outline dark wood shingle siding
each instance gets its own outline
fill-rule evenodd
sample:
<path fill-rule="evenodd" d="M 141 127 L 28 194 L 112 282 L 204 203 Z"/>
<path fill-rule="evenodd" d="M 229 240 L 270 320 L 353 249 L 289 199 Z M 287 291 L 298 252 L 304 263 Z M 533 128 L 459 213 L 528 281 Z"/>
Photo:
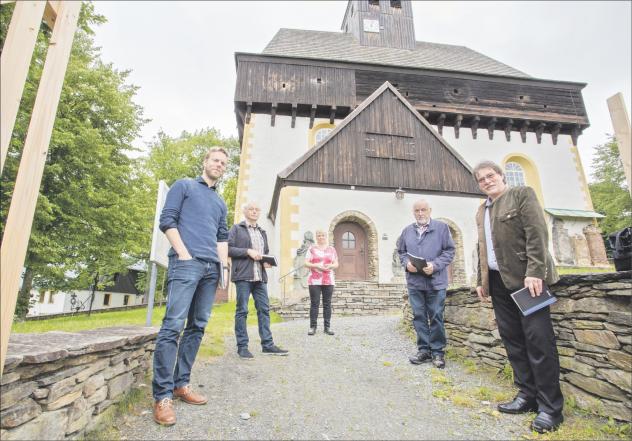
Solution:
<path fill-rule="evenodd" d="M 480 193 L 467 167 L 439 141 L 429 128 L 422 124 L 419 120 L 390 90 L 386 90 L 300 166 L 287 176 L 287 180 L 316 184 L 325 184 L 379 188 L 401 188 L 423 191 L 452 192 L 476 195 Z M 408 160 L 367 156 L 365 147 L 366 140 L 374 134 L 380 134 L 383 141 L 388 135 L 407 136 L 415 143 L 414 160 Z M 383 145 L 379 148 L 383 153 L 387 147 Z"/>
<path fill-rule="evenodd" d="M 303 65 L 276 63 L 264 63 L 249 61 L 239 62 L 237 73 L 237 84 L 235 94 L 235 101 L 266 103 L 293 103 L 310 105 L 314 104 L 330 106 L 353 106 L 356 100 L 355 93 L 355 78 L 353 70 L 309 65 Z"/>

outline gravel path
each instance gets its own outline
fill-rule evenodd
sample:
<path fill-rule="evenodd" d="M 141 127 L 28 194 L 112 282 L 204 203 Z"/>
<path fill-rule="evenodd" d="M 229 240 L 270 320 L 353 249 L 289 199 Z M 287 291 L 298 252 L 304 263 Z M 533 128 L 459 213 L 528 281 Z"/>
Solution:
<path fill-rule="evenodd" d="M 431 365 L 413 366 L 406 358 L 415 350 L 412 342 L 398 330 L 400 316 L 332 318 L 335 337 L 324 335 L 321 327 L 315 336 L 307 336 L 308 323 L 304 319 L 272 325 L 275 343 L 291 351 L 288 357 L 272 356 L 261 354 L 256 328 L 249 329 L 254 360 L 244 361 L 236 356 L 233 338 L 226 338 L 227 350 L 225 355 L 211 362 L 198 364 L 194 367 L 192 383 L 210 397 L 209 404 L 205 406 L 190 406 L 178 401 L 175 405 L 178 421 L 174 427 L 161 427 L 154 423 L 150 412 L 140 416 L 131 416 L 120 430 L 122 439 L 433 439 L 518 439 L 529 433 L 529 422 L 533 416 L 491 415 L 495 403 L 484 402 L 472 407 L 460 407 L 432 395 Z M 466 373 L 460 365 L 449 362 L 443 373 L 457 385 L 466 387 L 489 386 L 480 376 Z"/>

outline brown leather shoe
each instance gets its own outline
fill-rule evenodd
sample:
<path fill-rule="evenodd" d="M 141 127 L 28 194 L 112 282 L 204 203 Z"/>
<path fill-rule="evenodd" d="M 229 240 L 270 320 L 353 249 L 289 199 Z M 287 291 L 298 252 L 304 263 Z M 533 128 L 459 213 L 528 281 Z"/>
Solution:
<path fill-rule="evenodd" d="M 208 399 L 204 396 L 194 391 L 189 383 L 188 385 L 178 388 L 174 388 L 174 398 L 177 398 L 189 404 L 198 405 L 203 405 L 207 403 Z"/>
<path fill-rule="evenodd" d="M 158 424 L 168 426 L 174 425 L 176 422 L 176 417 L 175 412 L 173 406 L 173 400 L 167 397 L 154 403 L 153 415 L 154 419 Z"/>

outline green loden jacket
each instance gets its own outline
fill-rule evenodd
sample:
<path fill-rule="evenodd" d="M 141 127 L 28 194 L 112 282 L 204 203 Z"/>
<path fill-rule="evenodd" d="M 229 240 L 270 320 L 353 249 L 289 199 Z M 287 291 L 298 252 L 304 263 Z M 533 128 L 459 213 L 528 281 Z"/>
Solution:
<path fill-rule="evenodd" d="M 493 244 L 501 277 L 505 286 L 511 290 L 518 290 L 524 287 L 524 278 L 528 276 L 543 279 L 549 286 L 558 281 L 559 279 L 553 260 L 548 250 L 548 231 L 542 209 L 532 188 L 524 186 L 510 188 L 493 202 L 490 208 L 490 218 Z M 485 202 L 479 208 L 476 215 L 478 234 L 477 249 L 478 253 L 477 286 L 483 286 L 486 292 L 489 293 L 489 285 L 486 243 L 484 225 Z"/>

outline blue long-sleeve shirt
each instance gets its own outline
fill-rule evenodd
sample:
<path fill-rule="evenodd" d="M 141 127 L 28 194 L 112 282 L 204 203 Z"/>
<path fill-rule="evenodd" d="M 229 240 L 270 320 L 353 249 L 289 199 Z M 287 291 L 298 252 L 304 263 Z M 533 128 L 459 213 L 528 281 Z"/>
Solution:
<path fill-rule="evenodd" d="M 405 267 L 408 261 L 407 253 L 424 258 L 428 262 L 432 263 L 434 270 L 431 278 L 425 276 L 420 273 L 411 273 L 406 270 L 406 277 L 409 288 L 425 290 L 432 290 L 447 289 L 448 281 L 446 268 L 453 260 L 455 253 L 455 246 L 448 227 L 445 223 L 431 219 L 427 231 L 420 236 L 414 224 L 409 225 L 404 228 L 397 242 L 398 252 L 401 264 Z"/>
<path fill-rule="evenodd" d="M 223 200 L 217 193 L 214 187 L 209 187 L 201 176 L 194 179 L 182 179 L 175 182 L 170 189 L 167 195 L 165 204 L 161 213 L 159 228 L 164 232 L 169 229 L 176 227 L 184 244 L 192 257 L 211 262 L 219 262 L 217 251 L 217 242 L 228 242 L 227 213 L 227 207 Z M 171 248 L 168 256 L 176 255 L 175 249 Z"/>

